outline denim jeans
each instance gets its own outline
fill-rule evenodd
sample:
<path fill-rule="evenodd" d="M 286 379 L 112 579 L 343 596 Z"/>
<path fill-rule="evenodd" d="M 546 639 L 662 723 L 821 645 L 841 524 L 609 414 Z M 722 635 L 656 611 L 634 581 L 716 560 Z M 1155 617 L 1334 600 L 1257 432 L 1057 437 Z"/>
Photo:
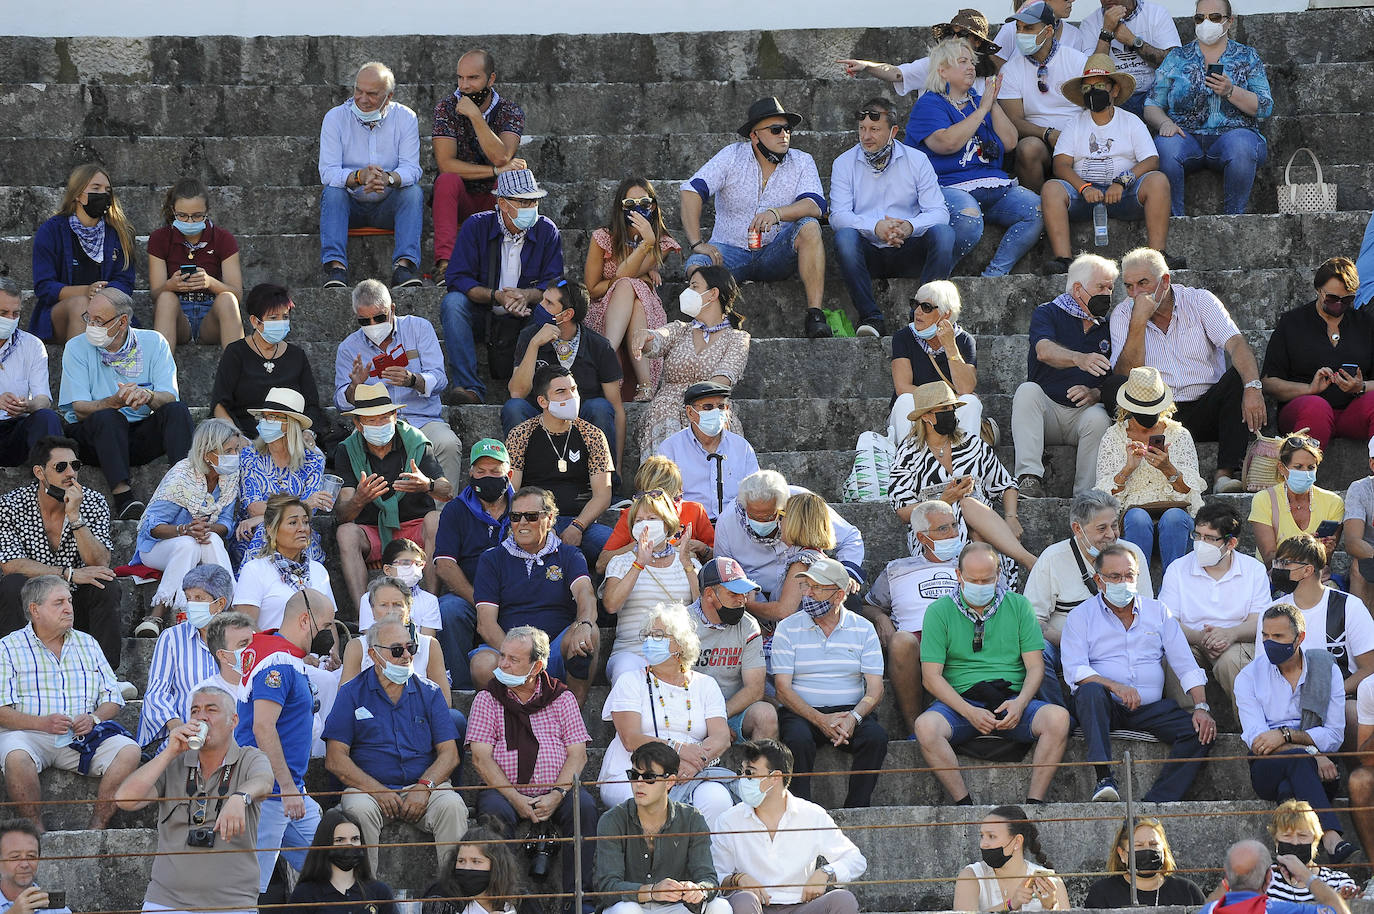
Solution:
<path fill-rule="evenodd" d="M 452 688 L 458 690 L 469 690 L 473 688 L 468 657 L 477 643 L 475 605 L 451 592 L 438 597 L 442 628 L 434 635 L 443 652 Z"/>
<path fill-rule="evenodd" d="M 322 815 L 320 805 L 308 795 L 302 795 L 306 812 L 300 820 L 287 819 L 281 799 L 275 796 L 261 802 L 256 845 L 260 871 L 259 894 L 266 891 L 275 867 L 279 848 L 293 848 L 279 852 L 298 873 L 303 866 L 308 848 L 312 846 Z"/>
<path fill-rule="evenodd" d="M 983 187 L 968 191 L 950 187 L 942 188 L 955 236 L 955 261 L 961 260 L 981 239 L 986 222 L 1005 227 L 1006 231 L 992 259 L 982 276 L 999 276 L 1009 274 L 1015 265 L 1035 244 L 1044 231 L 1039 195 L 1017 184 L 1010 184 L 999 187 Z M 965 210 L 979 210 L 979 215 L 971 215 Z"/>
<path fill-rule="evenodd" d="M 451 386 L 474 391 L 478 395 L 479 401 L 485 399 L 486 389 L 477 372 L 476 341 L 485 338 L 487 322 L 491 311 L 490 306 L 473 304 L 464 293 L 450 290 L 441 300 L 441 320 L 444 332 L 444 342 L 449 365 L 449 378 Z"/>
<path fill-rule="evenodd" d="M 325 264 L 335 261 L 347 265 L 347 232 L 352 227 L 376 227 L 394 229 L 393 263 L 405 258 L 417 267 L 420 262 L 420 242 L 422 226 L 424 194 L 419 185 L 410 185 L 393 191 L 380 201 L 368 202 L 356 200 L 345 188 L 328 186 L 323 188 L 320 211 L 321 262 Z"/>
<path fill-rule="evenodd" d="M 835 248 L 840 272 L 860 320 L 881 319 L 882 314 L 876 303 L 872 288 L 872 278 L 919 277 L 922 282 L 947 279 L 952 271 L 954 260 L 955 232 L 948 224 L 930 226 L 921 236 L 909 238 L 901 247 L 880 247 L 854 228 L 835 229 Z"/>
<path fill-rule="evenodd" d="M 1129 112 L 1143 119 L 1143 109 L 1150 92 L 1146 90 L 1142 90 L 1134 93 L 1125 101 L 1115 106 Z"/>
<path fill-rule="evenodd" d="M 740 285 L 747 281 L 774 282 L 792 278 L 797 273 L 798 257 L 794 247 L 797 235 L 805 224 L 818 222 L 812 217 L 806 217 L 800 220 L 783 224 L 761 249 L 755 250 L 724 244 L 715 245 L 721 254 L 723 263 Z M 711 261 L 709 255 L 693 254 L 685 261 L 685 267 L 688 272 L 697 267 L 709 265 Z"/>
<path fill-rule="evenodd" d="M 1184 508 L 1170 508 L 1163 512 L 1157 524 L 1144 509 L 1136 507 L 1126 510 L 1123 520 L 1123 534 L 1125 539 L 1138 546 L 1148 559 L 1154 551 L 1156 532 L 1158 536 L 1158 550 L 1161 566 L 1161 574 L 1176 559 L 1188 552 L 1191 547 L 1191 535 L 1194 527 L 1192 518 Z"/>
<path fill-rule="evenodd" d="M 614 406 L 605 397 L 598 396 L 582 399 L 578 417 L 592 423 L 606 436 L 608 446 L 614 456 L 616 448 L 616 418 Z M 540 409 L 529 403 L 526 399 L 513 397 L 502 406 L 501 419 L 504 435 L 508 436 L 513 428 L 523 422 L 541 415 Z"/>
<path fill-rule="evenodd" d="M 1184 216 L 1184 192 L 1185 174 L 1205 168 L 1223 174 L 1223 214 L 1245 214 L 1258 166 L 1266 163 L 1268 156 L 1267 140 L 1258 132 L 1245 128 L 1236 128 L 1214 135 L 1180 134 L 1172 137 L 1157 136 L 1155 140 L 1160 169 L 1169 179 L 1171 186 L 1171 211 L 1174 216 Z"/>
<path fill-rule="evenodd" d="M 589 569 L 594 567 L 605 545 L 612 533 L 612 528 L 599 523 L 593 523 L 588 525 L 582 536 L 582 540 L 579 548 L 587 562 Z M 576 519 L 575 515 L 560 515 L 556 520 L 554 530 L 561 536 L 572 521 Z"/>

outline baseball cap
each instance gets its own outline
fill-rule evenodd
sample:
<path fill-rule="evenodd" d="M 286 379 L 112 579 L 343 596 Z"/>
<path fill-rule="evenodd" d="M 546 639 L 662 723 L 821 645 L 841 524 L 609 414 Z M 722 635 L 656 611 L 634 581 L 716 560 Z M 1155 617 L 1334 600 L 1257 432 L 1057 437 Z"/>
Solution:
<path fill-rule="evenodd" d="M 1044 0 L 1037 0 L 1023 6 L 1015 13 L 1004 21 L 1009 22 L 1019 22 L 1031 24 L 1054 24 L 1058 21 L 1053 11 Z"/>
<path fill-rule="evenodd" d="M 745 594 L 761 589 L 758 584 L 749 579 L 737 561 L 727 557 L 716 557 L 703 565 L 699 573 L 699 584 L 701 588 L 717 585 L 722 585 L 732 592 L 738 594 Z"/>
<path fill-rule="evenodd" d="M 504 463 L 510 463 L 509 454 L 503 442 L 489 437 L 478 441 L 472 447 L 470 453 L 470 464 L 475 463 L 479 458 L 490 457 Z"/>
<path fill-rule="evenodd" d="M 816 583 L 843 588 L 847 588 L 852 579 L 843 565 L 837 560 L 827 557 L 816 560 L 794 577 L 805 577 Z"/>

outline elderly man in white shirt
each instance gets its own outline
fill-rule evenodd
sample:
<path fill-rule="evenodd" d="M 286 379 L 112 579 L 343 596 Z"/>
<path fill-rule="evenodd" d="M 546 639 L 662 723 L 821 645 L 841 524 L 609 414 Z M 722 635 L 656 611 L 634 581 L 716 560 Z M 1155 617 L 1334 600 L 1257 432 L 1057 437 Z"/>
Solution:
<path fill-rule="evenodd" d="M 682 479 L 683 500 L 696 501 L 705 507 L 708 518 L 714 523 L 726 505 L 727 493 L 734 493 L 742 479 L 758 471 L 759 467 L 754 449 L 744 437 L 728 430 L 730 407 L 730 388 L 710 380 L 690 385 L 684 393 L 684 404 L 690 423 L 688 427 L 671 435 L 658 445 L 657 454 L 675 462 Z"/>
<path fill-rule="evenodd" d="M 1146 802 L 1180 802 L 1193 781 L 1216 736 L 1216 725 L 1205 699 L 1205 675 L 1196 664 L 1178 622 L 1162 602 L 1137 595 L 1138 566 L 1134 553 L 1123 545 L 1115 544 L 1103 548 L 1094 561 L 1099 595 L 1079 605 L 1069 615 L 1062 635 L 1061 650 L 1065 679 L 1074 692 L 1076 711 L 1087 745 L 1086 760 L 1094 764 L 1099 779 L 1092 798 L 1095 802 L 1119 800 L 1116 782 L 1111 772 L 1110 730 L 1124 728 L 1146 731 L 1171 744 L 1170 759 L 1179 763 L 1162 765 L 1160 774 L 1142 799 Z M 1163 695 L 1164 677 L 1162 661 L 1166 660 L 1193 698 L 1194 710 L 1191 716 Z"/>
<path fill-rule="evenodd" d="M 787 111 L 776 97 L 756 99 L 737 132 L 744 140 L 725 147 L 681 186 L 681 218 L 690 253 L 685 264 L 687 275 L 707 264 L 725 265 L 740 284 L 749 281 L 773 282 L 788 279 L 799 272 L 806 293 L 807 307 L 804 329 L 809 339 L 832 336 L 821 309 L 824 297 L 824 253 L 819 221 L 827 205 L 816 164 L 809 154 L 791 148 L 791 133 L 802 122 L 802 115 Z M 709 242 L 701 236 L 701 215 L 706 201 L 715 195 L 715 219 Z"/>
<path fill-rule="evenodd" d="M 1176 615 L 1196 661 L 1213 676 L 1226 694 L 1234 696 L 1235 677 L 1255 658 L 1255 638 L 1260 618 L 1271 599 L 1269 576 L 1262 562 L 1237 550 L 1242 521 L 1239 513 L 1231 504 L 1219 500 L 1207 502 L 1194 519 L 1193 550 L 1169 565 L 1158 598 Z M 1170 669 L 1166 669 L 1165 694 L 1187 710 L 1192 703 Z"/>
<path fill-rule="evenodd" d="M 830 215 L 840 272 L 860 320 L 857 335 L 879 338 L 886 335 L 885 321 L 873 295 L 872 278 L 919 277 L 922 283 L 948 278 L 954 266 L 955 235 L 939 181 L 925 154 L 899 141 L 895 109 L 889 100 L 877 96 L 864 102 L 856 113 L 858 143 L 837 157 L 832 165 Z"/>
<path fill-rule="evenodd" d="M 858 879 L 867 870 L 867 860 L 822 807 L 794 796 L 788 790 L 794 763 L 789 748 L 773 740 L 761 740 L 740 745 L 743 767 L 737 789 L 743 800 L 718 817 L 712 838 L 712 854 L 723 891 L 737 914 L 857 914 L 858 904 L 853 893 L 836 885 Z"/>
<path fill-rule="evenodd" d="M 1115 376 L 1103 386 L 1103 402 L 1111 402 L 1133 368 L 1143 366 L 1156 367 L 1173 394 L 1177 412 L 1173 417 L 1188 429 L 1195 441 L 1218 441 L 1215 493 L 1235 493 L 1244 490 L 1239 471 L 1252 433 L 1262 428 L 1267 418 L 1256 356 L 1222 302 L 1208 290 L 1173 284 L 1165 256 L 1152 248 L 1137 248 L 1121 259 L 1121 279 L 1128 297 L 1116 305 L 1109 320 Z"/>

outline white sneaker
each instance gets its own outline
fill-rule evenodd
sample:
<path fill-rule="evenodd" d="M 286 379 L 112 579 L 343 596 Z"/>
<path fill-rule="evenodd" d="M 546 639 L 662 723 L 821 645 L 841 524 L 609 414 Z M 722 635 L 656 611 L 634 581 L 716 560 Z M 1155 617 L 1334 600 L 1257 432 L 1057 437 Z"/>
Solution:
<path fill-rule="evenodd" d="M 1232 494 L 1244 492 L 1244 484 L 1242 480 L 1226 475 L 1216 477 L 1213 488 L 1214 494 Z"/>
<path fill-rule="evenodd" d="M 126 701 L 138 698 L 139 690 L 132 682 L 122 680 L 117 683 L 122 696 Z"/>
<path fill-rule="evenodd" d="M 870 324 L 864 323 L 857 328 L 856 333 L 856 337 L 880 338 L 880 334 L 878 330 Z"/>

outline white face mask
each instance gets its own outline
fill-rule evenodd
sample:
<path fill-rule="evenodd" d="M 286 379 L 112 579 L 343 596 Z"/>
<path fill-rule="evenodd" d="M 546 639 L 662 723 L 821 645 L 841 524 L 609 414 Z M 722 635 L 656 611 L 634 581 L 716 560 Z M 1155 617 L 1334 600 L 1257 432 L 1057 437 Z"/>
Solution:
<path fill-rule="evenodd" d="M 559 419 L 570 421 L 578 417 L 580 409 L 580 399 L 576 394 L 569 399 L 550 403 L 549 408 L 550 414 Z"/>
<path fill-rule="evenodd" d="M 681 292 L 679 299 L 679 306 L 684 315 L 693 319 L 697 318 L 704 305 L 701 293 L 689 287 Z"/>
<path fill-rule="evenodd" d="M 1224 558 L 1224 553 L 1221 547 L 1212 543 L 1198 540 L 1193 544 L 1193 552 L 1200 566 L 1205 568 L 1217 565 Z"/>
<path fill-rule="evenodd" d="M 387 339 L 392 333 L 392 323 L 389 321 L 383 323 L 367 325 L 363 327 L 363 331 L 368 338 L 375 345 L 379 345 Z"/>
<path fill-rule="evenodd" d="M 0 318 L 0 339 L 7 340 L 11 339 L 18 326 L 19 322 L 19 318 Z"/>
<path fill-rule="evenodd" d="M 421 567 L 412 564 L 408 565 L 394 566 L 395 576 L 409 587 L 412 588 L 422 579 L 423 571 Z"/>
<path fill-rule="evenodd" d="M 1206 45 L 1214 45 L 1226 37 L 1227 29 L 1225 23 L 1216 23 L 1206 19 L 1195 27 L 1195 36 L 1200 43 Z"/>
<path fill-rule="evenodd" d="M 84 335 L 87 341 L 93 346 L 97 348 L 103 348 L 109 344 L 110 340 L 110 335 L 108 330 L 104 327 L 91 324 L 85 328 Z"/>
<path fill-rule="evenodd" d="M 664 543 L 667 537 L 665 526 L 662 520 L 657 518 L 638 521 L 632 526 L 632 533 L 636 543 L 647 530 L 650 545 L 658 546 Z"/>

